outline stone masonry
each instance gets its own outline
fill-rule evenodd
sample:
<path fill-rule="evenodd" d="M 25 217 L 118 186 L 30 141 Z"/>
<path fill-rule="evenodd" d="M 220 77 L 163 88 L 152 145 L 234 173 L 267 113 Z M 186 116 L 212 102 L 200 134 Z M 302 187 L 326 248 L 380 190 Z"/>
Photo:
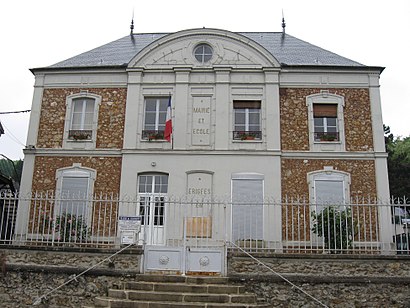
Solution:
<path fill-rule="evenodd" d="M 78 88 L 61 88 L 57 89 L 45 89 L 43 95 L 38 137 L 36 148 L 61 148 L 63 140 L 64 126 L 66 115 L 66 97 L 72 94 L 80 93 L 81 90 L 86 90 L 90 93 L 100 95 L 102 99 L 99 109 L 97 132 L 97 148 L 122 148 L 123 140 L 125 116 L 125 109 L 127 92 L 127 88 L 88 88 L 84 89 Z"/>
<path fill-rule="evenodd" d="M 345 100 L 344 114 L 346 151 L 373 151 L 373 141 L 371 119 L 370 98 L 368 89 L 327 89 L 305 88 L 280 88 L 280 108 L 281 130 L 281 148 L 285 151 L 309 151 L 308 109 L 306 105 L 306 98 L 308 95 L 317 94 L 322 90 L 327 90 L 331 93 L 343 96 Z"/>

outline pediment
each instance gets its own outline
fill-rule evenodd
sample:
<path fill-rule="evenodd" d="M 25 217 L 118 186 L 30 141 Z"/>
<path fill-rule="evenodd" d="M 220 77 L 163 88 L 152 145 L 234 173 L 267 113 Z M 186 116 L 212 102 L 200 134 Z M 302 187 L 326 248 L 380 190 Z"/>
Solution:
<path fill-rule="evenodd" d="M 130 61 L 129 68 L 137 67 L 152 68 L 160 68 L 164 69 L 181 66 L 188 66 L 196 68 L 207 68 L 217 66 L 241 68 L 279 67 L 279 63 L 273 56 L 257 43 L 241 35 L 221 30 L 201 29 L 178 32 L 164 37 L 146 47 L 134 59 Z M 213 54 L 211 60 L 205 63 L 201 63 L 194 57 L 194 48 L 200 44 L 207 44 L 212 47 Z"/>

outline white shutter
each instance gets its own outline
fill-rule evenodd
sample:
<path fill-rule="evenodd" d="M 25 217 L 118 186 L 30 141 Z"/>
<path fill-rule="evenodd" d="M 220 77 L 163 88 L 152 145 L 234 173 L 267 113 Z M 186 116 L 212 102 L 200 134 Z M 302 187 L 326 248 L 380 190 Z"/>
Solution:
<path fill-rule="evenodd" d="M 243 240 L 253 239 L 251 240 L 263 239 L 263 179 L 251 179 L 244 178 L 240 179 L 232 179 L 232 200 L 233 204 L 232 213 L 232 241 Z"/>
<path fill-rule="evenodd" d="M 63 177 L 62 181 L 61 192 L 61 197 L 62 199 L 60 211 L 77 215 L 85 215 L 86 211 L 86 207 L 88 195 L 89 178 L 81 177 Z"/>
<path fill-rule="evenodd" d="M 316 210 L 322 209 L 325 205 L 340 205 L 345 203 L 344 189 L 344 185 L 343 181 L 321 180 L 315 180 L 315 195 L 316 203 L 320 208 Z"/>

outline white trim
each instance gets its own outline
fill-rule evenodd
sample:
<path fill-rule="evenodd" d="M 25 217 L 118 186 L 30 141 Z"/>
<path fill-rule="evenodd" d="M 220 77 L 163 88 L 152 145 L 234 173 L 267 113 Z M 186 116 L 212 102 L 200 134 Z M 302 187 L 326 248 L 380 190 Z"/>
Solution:
<path fill-rule="evenodd" d="M 92 195 L 93 190 L 94 186 L 94 182 L 96 178 L 96 170 L 89 168 L 80 166 L 82 165 L 80 164 L 75 163 L 72 165 L 74 166 L 61 168 L 56 170 L 56 192 L 58 196 L 61 191 L 63 177 L 69 176 L 70 177 L 89 178 L 88 187 L 88 195 Z"/>
<path fill-rule="evenodd" d="M 96 147 L 97 131 L 99 107 L 102 100 L 102 96 L 92 93 L 91 93 L 86 90 L 83 90 L 78 93 L 73 94 L 66 96 L 66 112 L 64 129 L 63 140 L 63 148 L 68 149 L 86 149 L 88 150 L 97 148 Z M 71 127 L 73 112 L 73 101 L 79 98 L 89 98 L 94 99 L 94 113 L 92 127 L 92 135 L 91 140 L 69 140 L 69 131 Z"/>
<path fill-rule="evenodd" d="M 344 104 L 344 97 L 336 94 L 332 94 L 325 90 L 324 90 L 319 93 L 307 96 L 306 99 L 306 104 L 308 108 L 308 116 L 309 138 L 310 151 L 339 151 L 345 151 L 345 145 L 344 122 L 343 112 Z M 313 106 L 316 104 L 337 104 L 337 121 L 339 137 L 339 141 L 323 142 L 314 140 L 314 115 Z"/>
<path fill-rule="evenodd" d="M 351 178 L 349 173 L 342 171 L 334 170 L 332 166 L 325 166 L 324 169 L 311 172 L 307 173 L 307 180 L 309 187 L 309 197 L 311 206 L 316 207 L 318 201 L 316 198 L 316 189 L 315 182 L 320 181 L 343 182 L 343 203 L 348 204 L 350 201 L 350 190 Z"/>

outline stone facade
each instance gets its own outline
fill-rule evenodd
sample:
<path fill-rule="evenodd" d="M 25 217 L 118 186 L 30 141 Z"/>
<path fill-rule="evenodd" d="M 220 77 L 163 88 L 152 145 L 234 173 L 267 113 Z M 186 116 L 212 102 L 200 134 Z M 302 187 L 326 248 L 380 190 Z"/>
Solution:
<path fill-rule="evenodd" d="M 323 170 L 325 166 L 333 166 L 333 170 L 343 171 L 349 173 L 351 177 L 350 193 L 351 197 L 376 197 L 375 165 L 373 160 L 321 159 L 290 159 L 282 158 L 281 164 L 282 166 L 282 196 L 286 196 L 295 197 L 299 196 L 308 198 L 309 194 L 309 189 L 307 181 L 307 173 L 314 171 Z"/>
<path fill-rule="evenodd" d="M 307 174 L 310 172 L 321 170 L 328 166 L 332 166 L 334 170 L 346 172 L 350 174 L 351 183 L 350 188 L 350 198 L 354 204 L 361 203 L 363 198 L 366 200 L 370 197 L 373 201 L 376 196 L 375 169 L 374 161 L 370 160 L 353 160 L 331 159 L 282 159 L 282 194 L 283 200 L 290 202 L 282 207 L 282 221 L 287 221 L 287 223 L 282 225 L 282 234 L 284 240 L 290 240 L 285 238 L 286 233 L 291 238 L 302 241 L 310 240 L 310 232 L 300 232 L 300 230 L 309 230 L 311 221 L 311 208 L 304 206 L 303 202 L 306 203 L 310 202 L 310 194 Z M 377 233 L 376 226 L 373 222 L 378 220 L 377 215 L 378 211 L 377 207 L 366 206 L 365 215 L 363 210 L 357 212 L 353 211 L 354 218 L 360 223 L 362 238 L 356 238 L 357 241 L 362 241 Z M 302 201 L 301 206 L 292 203 L 292 199 Z M 289 246 L 287 251 L 292 251 L 292 247 Z"/>
<path fill-rule="evenodd" d="M 102 99 L 99 109 L 97 132 L 97 148 L 122 148 L 123 140 L 125 115 L 125 111 L 127 88 L 59 88 L 57 89 L 44 89 L 42 101 L 39 130 L 36 147 L 41 148 L 61 148 L 63 143 L 64 126 L 66 115 L 66 100 L 67 96 L 85 91 L 95 94 L 100 95 Z"/>
<path fill-rule="evenodd" d="M 33 191 L 45 192 L 46 191 L 55 191 L 56 187 L 56 170 L 60 168 L 69 167 L 73 166 L 74 163 L 80 163 L 82 167 L 87 167 L 96 170 L 97 175 L 94 186 L 94 193 L 98 194 L 101 193 L 119 193 L 121 172 L 121 157 L 112 157 L 96 156 L 92 157 L 88 156 L 37 156 L 35 161 L 35 165 L 33 177 Z"/>
<path fill-rule="evenodd" d="M 308 109 L 306 105 L 306 97 L 309 95 L 318 94 L 322 90 L 327 90 L 332 94 L 343 96 L 345 101 L 344 112 L 346 151 L 373 151 L 373 141 L 369 89 L 351 89 L 347 88 L 335 89 L 301 88 L 280 88 L 280 108 L 281 130 L 281 148 L 285 151 L 309 151 Z"/>

